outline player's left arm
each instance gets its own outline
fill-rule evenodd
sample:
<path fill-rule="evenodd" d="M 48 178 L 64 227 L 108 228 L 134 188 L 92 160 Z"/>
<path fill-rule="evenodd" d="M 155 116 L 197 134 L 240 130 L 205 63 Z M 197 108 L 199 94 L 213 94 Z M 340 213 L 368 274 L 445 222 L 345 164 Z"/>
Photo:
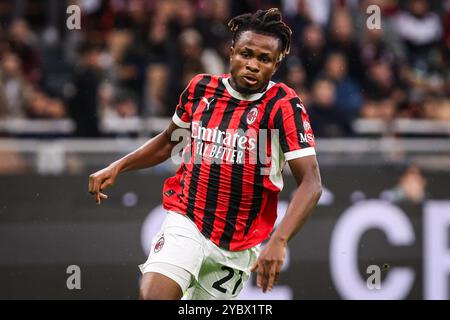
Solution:
<path fill-rule="evenodd" d="M 298 185 L 291 200 L 285 215 L 268 242 L 265 246 L 252 270 L 257 272 L 257 286 L 263 290 L 263 292 L 270 291 L 278 281 L 279 274 L 285 258 L 286 249 L 288 242 L 300 229 L 305 223 L 307 219 L 316 205 L 322 193 L 321 180 L 318 163 L 315 155 L 308 156 L 289 160 L 289 165 Z"/>
<path fill-rule="evenodd" d="M 269 122 L 269 127 L 272 123 L 274 129 L 279 130 L 279 143 L 285 158 L 288 162 L 298 186 L 294 193 L 287 210 L 285 216 L 263 249 L 251 271 L 257 271 L 257 285 L 265 292 L 272 289 L 273 285 L 277 283 L 280 271 L 284 261 L 287 243 L 298 231 L 304 224 L 318 201 L 322 192 L 319 168 L 315 154 L 315 141 L 306 108 L 300 98 L 293 92 L 287 89 L 288 97 L 280 100 L 273 110 L 273 122 Z"/>
<path fill-rule="evenodd" d="M 322 192 L 320 172 L 317 160 L 315 155 L 293 159 L 289 161 L 290 168 L 298 186 L 289 205 L 284 218 L 275 231 L 271 238 L 279 242 L 286 244 L 298 231 L 304 224 L 319 200 Z"/>

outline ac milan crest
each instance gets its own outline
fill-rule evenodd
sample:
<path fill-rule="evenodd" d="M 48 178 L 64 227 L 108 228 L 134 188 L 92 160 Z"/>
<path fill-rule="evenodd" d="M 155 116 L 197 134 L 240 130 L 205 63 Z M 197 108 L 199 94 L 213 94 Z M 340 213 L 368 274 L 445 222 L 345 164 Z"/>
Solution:
<path fill-rule="evenodd" d="M 247 115 L 247 124 L 252 124 L 256 121 L 258 113 L 258 109 L 255 107 L 251 109 Z"/>
<path fill-rule="evenodd" d="M 154 247 L 154 251 L 155 253 L 159 252 L 162 248 L 164 244 L 165 241 L 164 236 L 163 234 L 158 240 L 155 245 Z"/>
<path fill-rule="evenodd" d="M 307 131 L 311 129 L 311 125 L 310 124 L 306 119 L 303 123 L 304 130 Z"/>

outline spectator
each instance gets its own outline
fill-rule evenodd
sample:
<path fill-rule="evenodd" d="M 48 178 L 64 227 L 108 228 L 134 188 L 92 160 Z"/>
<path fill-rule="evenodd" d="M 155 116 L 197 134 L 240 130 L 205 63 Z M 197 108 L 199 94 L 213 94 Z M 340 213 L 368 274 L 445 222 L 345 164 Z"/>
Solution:
<path fill-rule="evenodd" d="M 125 50 L 122 59 L 117 66 L 117 74 L 118 86 L 133 92 L 137 96 L 139 101 L 142 101 L 146 66 L 147 66 L 146 49 L 143 43 L 138 40 L 136 34 L 132 34 L 132 40 L 129 46 Z"/>
<path fill-rule="evenodd" d="M 40 73 L 41 61 L 38 51 L 37 46 L 38 41 L 36 35 L 30 30 L 26 21 L 22 20 L 14 20 L 9 29 L 9 44 L 12 51 L 17 54 L 21 61 L 24 75 L 27 80 L 28 81 L 33 84 L 37 84 L 41 77 Z"/>
<path fill-rule="evenodd" d="M 387 99 L 375 100 L 369 100 L 365 102 L 361 109 L 361 117 L 368 119 L 376 119 L 383 120 L 387 122 L 391 121 L 396 116 L 397 112 L 397 105 L 392 99 L 386 98 Z"/>
<path fill-rule="evenodd" d="M 75 91 L 70 100 L 70 107 L 71 115 L 75 122 L 76 126 L 76 136 L 81 137 L 97 137 L 100 135 L 98 121 L 97 98 L 98 88 L 99 88 L 101 72 L 99 63 L 100 51 L 98 47 L 87 44 L 84 44 L 81 49 L 81 65 L 76 69 L 74 77 L 73 84 Z"/>
<path fill-rule="evenodd" d="M 353 119 L 358 115 L 362 102 L 362 98 L 361 89 L 357 82 L 356 82 L 348 75 L 347 66 L 347 61 L 342 53 L 336 52 L 329 55 L 325 63 L 324 76 L 333 82 L 336 87 L 336 99 L 338 108 L 346 114 L 348 118 Z"/>
<path fill-rule="evenodd" d="M 305 105 L 309 105 L 306 98 L 307 94 L 306 81 L 306 74 L 304 69 L 302 65 L 299 60 L 295 57 L 290 57 L 286 59 L 287 70 L 286 75 L 283 81 L 290 87 L 295 90 L 297 94 L 301 97 Z"/>
<path fill-rule="evenodd" d="M 358 44 L 357 45 L 355 30 L 351 16 L 348 10 L 343 8 L 341 8 L 334 11 L 328 33 L 327 52 L 339 51 L 343 53 L 347 61 L 349 75 L 355 80 L 360 81 L 363 77 Z"/>
<path fill-rule="evenodd" d="M 119 118 L 131 118 L 137 116 L 137 106 L 135 100 L 136 99 L 132 97 L 132 94 L 128 94 L 130 95 L 125 95 L 121 97 L 116 97 L 115 102 L 115 109 Z"/>
<path fill-rule="evenodd" d="M 177 41 L 183 31 L 189 29 L 201 30 L 201 21 L 200 16 L 196 14 L 194 5 L 191 1 L 187 0 L 178 0 L 177 4 L 169 22 L 170 33 L 171 41 Z"/>
<path fill-rule="evenodd" d="M 313 22 L 311 18 L 310 12 L 310 8 L 308 5 L 307 0 L 295 0 L 295 7 L 294 14 L 288 11 L 286 12 L 287 16 L 287 22 L 291 29 L 294 35 L 301 35 L 305 27 Z M 301 43 L 293 42 L 291 50 L 293 52 L 297 52 Z"/>
<path fill-rule="evenodd" d="M 169 31 L 167 23 L 164 19 L 158 16 L 154 18 L 149 28 L 148 33 L 146 40 L 146 55 L 148 63 L 156 63 L 167 62 L 168 54 L 170 48 L 168 44 L 169 38 Z"/>
<path fill-rule="evenodd" d="M 312 87 L 311 100 L 308 110 L 310 117 L 312 127 L 316 136 L 319 137 L 339 137 L 351 135 L 352 131 L 348 118 L 346 118 L 345 114 L 339 111 L 336 101 L 336 89 L 334 84 L 330 80 L 324 79 L 318 79 Z"/>
<path fill-rule="evenodd" d="M 208 53 L 203 50 L 203 41 L 200 33 L 193 29 L 186 29 L 180 36 L 178 40 L 178 49 L 175 56 L 171 62 L 170 78 L 174 80 L 170 84 L 169 92 L 181 92 L 186 86 L 191 78 L 196 74 L 205 72 L 214 74 L 221 73 L 221 60 L 219 56 L 211 51 Z M 178 98 L 175 96 L 169 96 L 168 102 L 169 104 L 168 114 L 172 114 L 177 103 Z"/>
<path fill-rule="evenodd" d="M 313 22 L 314 23 L 320 25 L 321 27 L 325 27 L 328 25 L 332 10 L 332 0 L 324 0 L 320 1 L 312 0 L 306 0 L 307 6 L 310 13 L 310 16 Z"/>
<path fill-rule="evenodd" d="M 426 199 L 430 197 L 426 189 L 427 181 L 419 167 L 415 165 L 412 165 L 408 167 L 400 178 L 398 183 L 395 187 L 390 190 L 384 191 L 382 197 L 386 199 L 395 203 L 401 203 L 417 205 L 422 204 Z"/>
<path fill-rule="evenodd" d="M 323 32 L 321 28 L 317 25 L 312 24 L 305 27 L 302 37 L 301 43 L 299 51 L 299 57 L 302 63 L 306 73 L 307 77 L 307 83 L 309 87 L 315 78 L 319 74 L 323 67 L 326 52 L 325 49 L 325 40 Z"/>
<path fill-rule="evenodd" d="M 424 0 L 413 0 L 409 2 L 409 10 L 401 12 L 396 22 L 396 29 L 406 46 L 410 64 L 414 67 L 418 68 L 422 70 L 426 69 L 427 62 L 430 54 L 441 37 L 442 35 L 442 26 L 438 15 L 430 11 L 428 1 Z"/>
<path fill-rule="evenodd" d="M 360 0 L 354 11 L 354 18 L 356 30 L 358 34 L 358 38 L 363 48 L 366 43 L 370 46 L 375 46 L 371 49 L 375 52 L 384 52 L 386 48 L 391 54 L 394 54 L 398 58 L 403 59 L 405 54 L 401 41 L 396 31 L 395 23 L 399 9 L 398 0 Z M 367 28 L 368 16 L 367 11 L 368 7 L 375 5 L 380 8 L 380 28 Z"/>
<path fill-rule="evenodd" d="M 122 88 L 115 87 L 109 82 L 105 81 L 100 84 L 99 88 L 98 97 L 98 109 L 100 112 L 102 121 L 106 121 L 112 119 L 118 119 L 123 118 L 134 117 L 138 116 L 138 112 L 137 99 L 135 95 L 130 91 Z"/>
<path fill-rule="evenodd" d="M 392 99 L 396 103 L 402 102 L 405 98 L 405 94 L 399 85 L 397 84 L 395 75 L 390 67 L 386 62 L 378 60 L 373 63 L 369 68 L 367 77 L 364 86 L 364 90 L 365 98 L 369 100 L 373 100 L 377 101 L 388 98 Z"/>
<path fill-rule="evenodd" d="M 147 86 L 146 95 L 146 108 L 144 111 L 144 116 L 169 116 L 168 112 L 167 103 L 168 99 L 167 97 L 168 93 L 169 79 L 169 70 L 166 64 L 153 64 L 149 66 L 147 74 L 147 78 L 146 82 Z"/>
<path fill-rule="evenodd" d="M 222 40 L 230 38 L 229 30 L 227 26 L 230 16 L 230 0 L 209 0 L 205 2 L 206 10 L 206 15 L 204 19 L 200 19 L 201 29 L 202 36 L 204 40 L 204 44 L 205 48 L 210 48 L 218 50 Z"/>
<path fill-rule="evenodd" d="M 388 64 L 391 68 L 395 68 L 398 62 L 397 56 L 395 54 L 393 49 L 389 47 L 388 43 L 384 41 L 383 36 L 383 29 L 367 29 L 366 27 L 362 40 L 360 44 L 360 60 L 362 64 L 361 68 L 367 69 L 377 61 L 382 61 Z"/>
<path fill-rule="evenodd" d="M 22 74 L 21 63 L 20 59 L 15 53 L 9 52 L 4 55 L 0 65 L 0 116 L 17 118 L 18 117 L 25 117 L 24 103 L 26 95 L 30 88 Z"/>
<path fill-rule="evenodd" d="M 136 97 L 134 97 L 132 92 L 128 91 L 121 89 L 123 90 L 117 90 L 113 95 L 112 103 L 112 107 L 109 112 L 104 116 L 110 118 L 128 118 L 137 116 L 138 112 L 136 101 Z"/>

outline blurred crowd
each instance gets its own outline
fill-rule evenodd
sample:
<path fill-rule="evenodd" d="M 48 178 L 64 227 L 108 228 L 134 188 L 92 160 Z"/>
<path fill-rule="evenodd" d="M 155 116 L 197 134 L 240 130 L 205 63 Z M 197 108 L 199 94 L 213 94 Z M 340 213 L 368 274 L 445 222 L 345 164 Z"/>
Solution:
<path fill-rule="evenodd" d="M 283 81 L 297 91 L 308 110 L 316 136 L 332 137 L 354 135 L 351 124 L 355 118 L 381 119 L 387 121 L 399 118 L 414 118 L 450 121 L 450 0 L 437 1 L 417 0 L 274 0 L 85 0 L 73 1 L 45 0 L 0 0 L 0 118 L 53 119 L 72 118 L 76 124 L 76 136 L 100 136 L 99 123 L 106 119 L 120 119 L 133 117 L 172 116 L 180 93 L 194 75 L 200 73 L 222 74 L 228 72 L 228 55 L 232 37 L 226 25 L 232 16 L 264 8 L 279 7 L 293 31 L 292 50 L 274 77 L 274 81 Z M 66 23 L 71 13 L 66 12 L 68 6 L 74 4 L 81 8 L 81 30 L 69 30 Z M 377 5 L 381 10 L 381 28 L 369 29 L 366 22 L 370 15 L 366 10 L 369 5 Z"/>

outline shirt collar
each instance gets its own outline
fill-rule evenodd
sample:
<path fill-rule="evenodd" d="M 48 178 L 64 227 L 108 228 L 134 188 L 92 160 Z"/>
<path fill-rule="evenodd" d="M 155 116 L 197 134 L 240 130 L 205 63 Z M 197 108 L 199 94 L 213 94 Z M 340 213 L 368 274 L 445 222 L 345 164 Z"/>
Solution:
<path fill-rule="evenodd" d="M 255 101 L 259 99 L 274 85 L 275 85 L 275 82 L 271 81 L 269 83 L 265 91 L 263 92 L 251 94 L 243 94 L 233 89 L 229 81 L 231 77 L 226 77 L 228 78 L 222 78 L 222 81 L 226 89 L 230 94 L 233 97 L 240 100 L 251 101 Z"/>

